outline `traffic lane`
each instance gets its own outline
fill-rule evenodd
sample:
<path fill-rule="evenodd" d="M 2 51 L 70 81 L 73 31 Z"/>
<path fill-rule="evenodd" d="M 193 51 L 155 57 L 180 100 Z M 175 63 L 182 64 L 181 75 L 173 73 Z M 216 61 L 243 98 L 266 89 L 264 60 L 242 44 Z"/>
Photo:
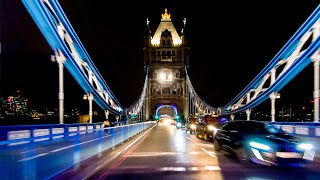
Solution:
<path fill-rule="evenodd" d="M 220 169 L 217 158 L 214 154 L 213 146 L 212 143 L 201 141 L 197 139 L 192 139 L 194 135 L 187 134 L 183 129 L 177 129 L 173 126 L 158 125 L 146 136 L 139 141 L 132 149 L 116 160 L 117 162 L 112 163 L 99 171 L 89 179 L 117 179 L 121 178 L 132 179 L 207 179 L 215 178 L 213 179 L 223 179 L 221 176 Z"/>

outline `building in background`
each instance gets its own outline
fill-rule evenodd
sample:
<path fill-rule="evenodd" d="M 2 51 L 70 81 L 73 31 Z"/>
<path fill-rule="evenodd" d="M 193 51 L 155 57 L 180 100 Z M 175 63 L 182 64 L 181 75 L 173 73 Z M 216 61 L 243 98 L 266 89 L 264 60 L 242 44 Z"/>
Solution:
<path fill-rule="evenodd" d="M 28 99 L 22 96 L 20 90 L 17 90 L 14 94 L 13 96 L 9 96 L 6 98 L 2 98 L 1 101 L 1 110 L 7 115 L 24 115 L 27 113 L 28 109 Z"/>

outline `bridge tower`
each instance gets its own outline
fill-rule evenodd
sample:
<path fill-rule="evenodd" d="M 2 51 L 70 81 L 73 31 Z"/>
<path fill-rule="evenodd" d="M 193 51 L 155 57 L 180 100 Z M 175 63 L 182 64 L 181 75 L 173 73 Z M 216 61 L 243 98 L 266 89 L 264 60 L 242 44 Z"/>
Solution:
<path fill-rule="evenodd" d="M 146 101 L 146 119 L 152 119 L 155 114 L 159 111 L 159 107 L 163 105 L 164 108 L 160 109 L 160 112 L 168 114 L 176 109 L 178 111 L 178 115 L 186 119 L 188 115 L 188 98 L 187 94 L 185 66 L 189 66 L 189 55 L 190 50 L 185 41 L 184 33 L 183 33 L 186 20 L 182 20 L 184 24 L 181 32 L 178 33 L 171 20 L 171 15 L 165 9 L 158 27 L 154 33 L 151 32 L 149 28 L 149 22 L 147 19 L 148 31 L 148 35 L 145 39 L 144 56 L 144 61 L 145 67 L 149 67 L 149 72 Z M 166 107 L 174 107 L 171 109 Z"/>

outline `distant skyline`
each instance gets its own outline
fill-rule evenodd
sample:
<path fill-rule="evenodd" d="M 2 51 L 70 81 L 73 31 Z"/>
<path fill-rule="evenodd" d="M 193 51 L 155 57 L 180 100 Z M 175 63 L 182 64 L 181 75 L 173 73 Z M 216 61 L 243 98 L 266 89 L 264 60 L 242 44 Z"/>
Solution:
<path fill-rule="evenodd" d="M 143 67 L 143 42 L 147 27 L 146 23 L 147 17 L 150 22 L 150 29 L 153 34 L 160 22 L 161 15 L 166 7 L 171 15 L 173 23 L 180 33 L 184 17 L 187 21 L 184 35 L 191 44 L 190 78 L 197 93 L 207 102 L 215 107 L 223 106 L 232 100 L 267 64 L 293 35 L 319 5 L 318 1 L 306 1 L 302 0 L 292 1 L 267 1 L 245 2 L 241 1 L 207 2 L 197 2 L 187 3 L 181 0 L 173 1 L 166 0 L 146 1 L 135 2 L 109 1 L 103 4 L 80 0 L 69 0 L 67 1 L 59 1 L 68 18 L 84 46 L 108 85 L 123 106 L 129 107 L 141 93 L 145 75 Z M 49 60 L 53 52 L 20 0 L 1 0 L 0 5 L 0 40 L 2 48 L 0 58 L 0 97 L 8 96 L 12 92 L 19 89 L 30 99 L 30 103 L 40 106 L 57 107 L 58 103 L 58 65 Z M 281 98 L 277 101 L 284 105 L 308 103 L 312 99 L 313 87 L 313 68 L 312 64 L 304 70 L 281 91 Z M 84 92 L 65 68 L 65 105 L 72 107 L 86 102 L 82 99 Z"/>

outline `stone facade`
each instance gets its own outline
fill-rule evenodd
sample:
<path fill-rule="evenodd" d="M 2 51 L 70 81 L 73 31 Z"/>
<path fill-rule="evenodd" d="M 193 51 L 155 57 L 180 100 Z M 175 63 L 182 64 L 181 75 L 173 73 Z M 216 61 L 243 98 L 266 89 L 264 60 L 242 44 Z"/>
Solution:
<path fill-rule="evenodd" d="M 185 67 L 188 67 L 189 61 L 189 47 L 187 47 L 184 41 L 184 35 L 178 33 L 174 27 L 169 15 L 166 10 L 162 17 L 161 22 L 153 35 L 150 33 L 146 39 L 144 51 L 144 59 L 145 67 L 149 67 L 149 72 L 146 102 L 146 119 L 152 119 L 152 116 L 155 115 L 157 107 L 160 105 L 175 105 L 178 110 L 178 114 L 187 119 L 188 111 L 188 105 L 186 85 L 186 78 Z"/>

